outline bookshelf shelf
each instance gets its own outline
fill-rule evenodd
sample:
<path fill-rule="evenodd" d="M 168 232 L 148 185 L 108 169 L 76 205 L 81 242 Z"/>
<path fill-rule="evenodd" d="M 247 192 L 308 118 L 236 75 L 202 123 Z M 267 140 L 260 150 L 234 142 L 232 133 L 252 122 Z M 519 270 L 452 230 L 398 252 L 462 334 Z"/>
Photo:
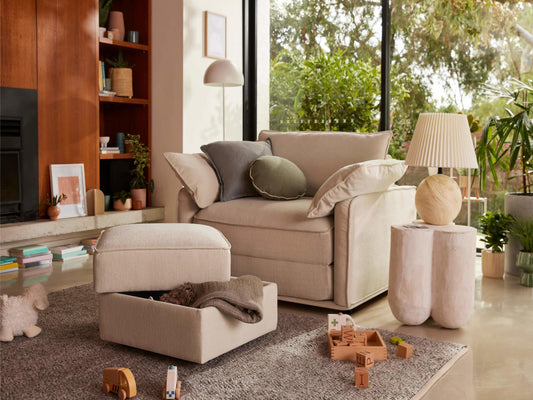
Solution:
<path fill-rule="evenodd" d="M 139 44 L 123 41 L 111 39 L 99 37 L 99 43 L 102 45 L 106 46 L 110 46 L 127 49 L 143 51 L 149 51 L 149 45 Z"/>
<path fill-rule="evenodd" d="M 102 103 L 114 103 L 129 104 L 148 105 L 150 100 L 146 99 L 136 98 L 132 98 L 113 96 L 99 96 L 99 101 Z"/>
<path fill-rule="evenodd" d="M 107 160 L 126 159 L 131 159 L 133 158 L 133 154 L 131 153 L 120 153 L 118 154 L 100 154 L 100 160 Z"/>

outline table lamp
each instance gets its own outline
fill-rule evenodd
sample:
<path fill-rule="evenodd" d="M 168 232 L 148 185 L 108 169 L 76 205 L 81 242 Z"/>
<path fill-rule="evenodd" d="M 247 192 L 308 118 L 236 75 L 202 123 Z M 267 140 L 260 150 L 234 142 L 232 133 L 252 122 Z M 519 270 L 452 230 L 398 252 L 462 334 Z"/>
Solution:
<path fill-rule="evenodd" d="M 242 73 L 239 72 L 234 64 L 228 59 L 214 61 L 207 69 L 204 75 L 204 84 L 208 86 L 217 86 L 223 88 L 222 97 L 223 101 L 222 105 L 223 109 L 223 139 L 225 142 L 225 87 L 230 87 L 243 86 L 244 80 Z"/>
<path fill-rule="evenodd" d="M 429 113 L 422 113 L 419 117 L 405 161 L 408 166 L 436 167 L 441 168 L 478 168 L 477 162 L 467 116 L 463 114 Z M 415 202 L 418 213 L 425 223 L 436 225 L 446 225 L 452 222 L 458 215 L 462 204 L 462 193 L 456 182 L 450 177 L 440 174 L 436 174 L 425 178 L 418 186 L 415 198 Z"/>

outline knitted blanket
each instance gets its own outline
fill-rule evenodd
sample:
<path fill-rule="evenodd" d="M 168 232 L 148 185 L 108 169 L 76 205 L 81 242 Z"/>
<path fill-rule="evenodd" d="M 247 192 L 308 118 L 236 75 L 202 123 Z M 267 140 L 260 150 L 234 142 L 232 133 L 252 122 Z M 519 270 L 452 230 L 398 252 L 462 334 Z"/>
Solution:
<path fill-rule="evenodd" d="M 165 302 L 198 308 L 202 308 L 213 306 L 217 308 L 222 312 L 231 316 L 245 323 L 256 323 L 261 321 L 263 314 L 263 308 L 262 304 L 263 294 L 263 283 L 259 278 L 249 275 L 245 275 L 226 282 L 214 281 L 199 283 L 193 283 L 187 282 L 169 292 L 162 295 L 159 300 Z"/>

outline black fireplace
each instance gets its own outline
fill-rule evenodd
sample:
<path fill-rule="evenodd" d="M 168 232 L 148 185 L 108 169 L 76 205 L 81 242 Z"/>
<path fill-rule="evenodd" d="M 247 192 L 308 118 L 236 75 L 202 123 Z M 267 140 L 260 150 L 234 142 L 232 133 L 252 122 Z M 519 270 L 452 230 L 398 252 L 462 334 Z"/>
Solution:
<path fill-rule="evenodd" d="M 37 113 L 37 90 L 0 87 L 0 117 L 1 121 L 0 134 L 0 223 L 7 223 L 34 220 L 38 218 L 38 136 Z"/>

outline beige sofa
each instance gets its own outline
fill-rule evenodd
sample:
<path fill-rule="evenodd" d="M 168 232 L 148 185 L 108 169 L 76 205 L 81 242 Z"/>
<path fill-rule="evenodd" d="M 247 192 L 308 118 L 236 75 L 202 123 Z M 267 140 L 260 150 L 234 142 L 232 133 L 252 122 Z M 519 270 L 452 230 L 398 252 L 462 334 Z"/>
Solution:
<path fill-rule="evenodd" d="M 344 188 L 343 200 L 335 203 L 332 215 L 308 219 L 307 213 L 314 196 L 328 178 L 343 167 L 372 159 L 385 159 L 392 133 L 359 134 L 323 132 L 287 133 L 262 131 L 257 141 L 269 140 L 273 154 L 290 160 L 302 170 L 307 181 L 307 197 L 289 201 L 268 200 L 262 197 L 247 197 L 223 202 L 217 201 L 218 185 L 217 176 L 208 159 L 200 154 L 164 153 L 183 186 L 178 195 L 178 221 L 210 225 L 223 233 L 231 244 L 231 272 L 233 276 L 248 274 L 256 275 L 263 280 L 277 283 L 279 299 L 294 302 L 341 310 L 351 309 L 387 290 L 388 280 L 391 224 L 411 223 L 416 217 L 414 200 L 415 187 L 392 185 L 376 192 L 374 182 L 367 180 L 369 189 L 357 188 L 358 195 L 346 198 L 351 191 Z"/>

